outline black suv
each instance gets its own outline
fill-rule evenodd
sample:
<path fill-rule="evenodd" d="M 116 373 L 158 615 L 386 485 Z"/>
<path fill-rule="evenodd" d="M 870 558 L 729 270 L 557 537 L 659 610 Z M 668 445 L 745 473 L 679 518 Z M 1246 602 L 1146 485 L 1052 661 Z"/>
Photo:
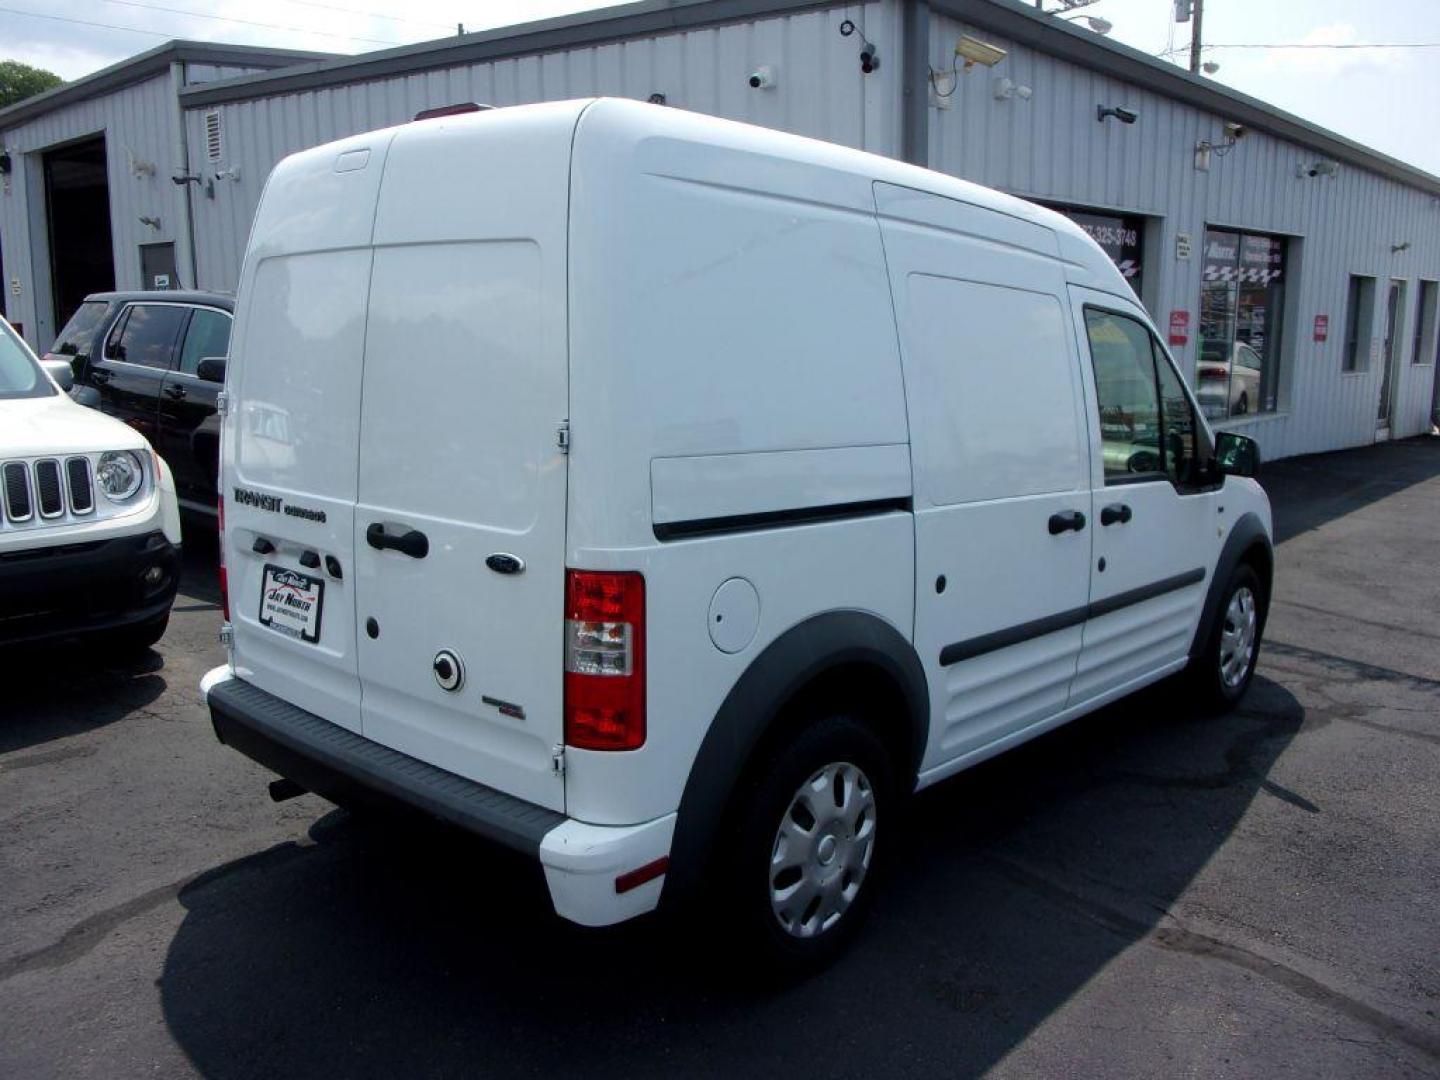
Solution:
<path fill-rule="evenodd" d="M 212 515 L 216 510 L 219 433 L 216 397 L 222 387 L 233 313 L 233 296 L 195 291 L 135 291 L 90 294 L 67 323 L 45 359 L 69 359 L 74 371 L 73 399 L 118 418 L 146 436 L 171 467 L 182 507 Z"/>

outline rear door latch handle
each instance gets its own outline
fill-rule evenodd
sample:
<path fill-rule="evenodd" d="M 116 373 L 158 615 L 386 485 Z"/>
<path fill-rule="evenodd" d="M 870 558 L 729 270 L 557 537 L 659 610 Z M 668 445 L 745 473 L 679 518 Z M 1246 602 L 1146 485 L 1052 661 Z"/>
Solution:
<path fill-rule="evenodd" d="M 426 558 L 429 548 L 428 539 L 424 533 L 414 529 L 402 526 L 396 527 L 395 531 L 389 531 L 386 525 L 377 522 L 369 524 L 366 534 L 367 544 L 378 550 L 394 550 L 416 559 Z"/>
<path fill-rule="evenodd" d="M 1078 532 L 1084 529 L 1086 522 L 1085 515 L 1079 511 L 1071 510 L 1055 513 L 1050 516 L 1048 522 L 1048 528 L 1051 535 L 1057 535 L 1066 531 L 1073 531 Z"/>

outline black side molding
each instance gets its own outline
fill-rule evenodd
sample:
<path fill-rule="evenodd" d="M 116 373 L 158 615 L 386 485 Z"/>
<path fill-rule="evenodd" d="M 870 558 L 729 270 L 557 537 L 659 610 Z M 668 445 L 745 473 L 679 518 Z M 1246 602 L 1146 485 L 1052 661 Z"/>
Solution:
<path fill-rule="evenodd" d="M 940 652 L 940 664 L 946 666 L 1080 624 L 1091 618 L 1096 618 L 1186 587 L 1205 580 L 1204 568 L 1196 568 L 1086 605 L 945 646 Z"/>
<path fill-rule="evenodd" d="M 912 505 L 909 496 L 781 510 L 759 513 L 659 523 L 653 525 L 654 536 L 662 542 L 864 517 L 899 511 L 909 511 Z"/>

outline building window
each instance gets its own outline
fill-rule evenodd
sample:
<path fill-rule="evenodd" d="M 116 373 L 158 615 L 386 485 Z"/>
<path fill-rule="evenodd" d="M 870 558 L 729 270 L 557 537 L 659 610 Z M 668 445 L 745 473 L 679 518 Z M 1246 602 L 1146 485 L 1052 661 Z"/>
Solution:
<path fill-rule="evenodd" d="M 1348 373 L 1364 371 L 1368 366 L 1370 331 L 1373 320 L 1375 278 L 1353 275 L 1349 279 L 1346 313 L 1346 329 L 1342 362 L 1342 371 Z"/>
<path fill-rule="evenodd" d="M 1139 216 L 1104 214 L 1058 204 L 1045 204 L 1078 224 L 1105 252 L 1113 261 L 1138 298 L 1142 295 L 1142 250 L 1145 218 Z"/>
<path fill-rule="evenodd" d="M 1207 417 L 1220 418 L 1277 410 L 1287 243 L 1282 237 L 1206 228 L 1199 324 L 1200 353 L 1196 373 L 1197 398 Z"/>
<path fill-rule="evenodd" d="M 1419 282 L 1418 306 L 1415 324 L 1415 334 L 1411 356 L 1412 364 L 1429 365 L 1435 362 L 1437 354 L 1436 324 L 1437 320 L 1437 294 L 1440 294 L 1440 284 L 1434 281 L 1423 281 Z"/>

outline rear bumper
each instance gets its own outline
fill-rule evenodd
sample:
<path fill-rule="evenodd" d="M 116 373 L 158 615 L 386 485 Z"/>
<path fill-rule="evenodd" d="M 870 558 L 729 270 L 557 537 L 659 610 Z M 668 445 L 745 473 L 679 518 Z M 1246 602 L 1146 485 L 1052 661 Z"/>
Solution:
<path fill-rule="evenodd" d="M 391 749 L 294 706 L 232 675 L 226 667 L 211 671 L 201 683 L 218 740 L 273 771 L 330 800 L 410 806 L 541 862 L 557 915 L 584 925 L 610 925 L 656 908 L 664 875 L 622 892 L 617 891 L 616 878 L 668 856 L 675 815 L 635 826 L 594 826 L 570 819 L 556 811 L 531 804 Z"/>
<path fill-rule="evenodd" d="M 162 531 L 157 531 L 61 545 L 0 552 L 0 644 L 31 643 L 59 637 L 121 628 L 163 616 L 172 604 L 178 586 L 180 547 L 170 542 Z M 145 574 L 158 568 L 159 580 L 146 582 Z"/>

